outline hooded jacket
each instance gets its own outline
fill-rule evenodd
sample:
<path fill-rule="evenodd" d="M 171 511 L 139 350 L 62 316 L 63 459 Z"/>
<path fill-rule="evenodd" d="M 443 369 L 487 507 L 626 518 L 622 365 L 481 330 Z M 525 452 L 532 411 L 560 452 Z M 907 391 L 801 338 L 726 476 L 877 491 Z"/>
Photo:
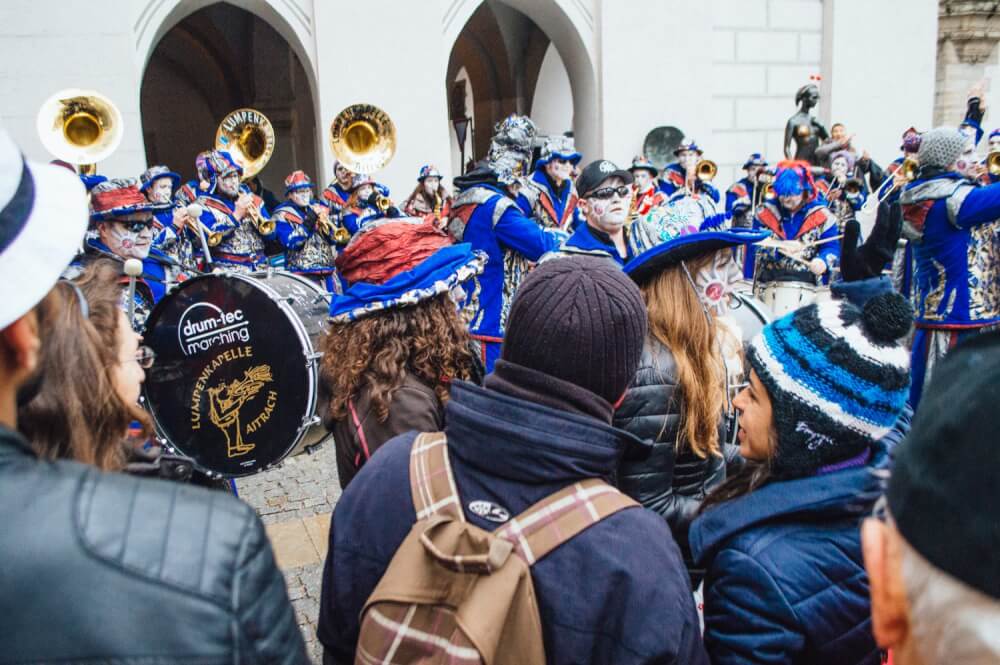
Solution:
<path fill-rule="evenodd" d="M 618 512 L 568 541 L 531 568 L 548 663 L 682 663 L 688 665 L 707 663 L 700 638 L 698 621 L 680 553 L 662 519 L 637 507 Z M 611 405 L 583 389 L 563 390 L 572 384 L 535 373 L 547 379 L 529 389 L 522 377 L 531 371 L 501 361 L 483 389 L 461 381 L 453 384 L 446 412 L 448 452 L 467 521 L 491 532 L 500 525 L 469 510 L 472 501 L 486 501 L 515 516 L 539 500 L 579 479 L 611 476 L 628 445 L 643 446 L 627 434 L 610 426 Z M 317 635 L 326 648 L 326 663 L 352 663 L 362 607 L 415 521 L 409 481 L 409 454 L 416 433 L 411 432 L 391 440 L 370 459 L 341 497 L 332 519 Z M 522 399 L 535 389 L 541 400 Z M 544 384 L 550 388 L 545 396 L 537 387 Z M 604 412 L 603 422 L 592 414 Z"/>
<path fill-rule="evenodd" d="M 875 469 L 883 467 L 888 457 L 884 443 L 880 443 L 870 465 L 770 484 L 707 511 L 693 522 L 689 536 L 694 559 L 707 568 L 704 600 L 705 640 L 713 665 L 775 663 L 821 665 L 879 665 L 880 655 L 872 634 L 867 576 L 862 561 L 859 526 L 882 490 Z"/>

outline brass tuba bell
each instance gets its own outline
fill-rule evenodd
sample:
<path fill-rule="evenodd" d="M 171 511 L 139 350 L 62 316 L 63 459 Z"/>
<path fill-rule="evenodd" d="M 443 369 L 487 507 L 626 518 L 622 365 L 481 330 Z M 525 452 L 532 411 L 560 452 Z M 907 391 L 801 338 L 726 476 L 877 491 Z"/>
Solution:
<path fill-rule="evenodd" d="M 94 173 L 96 163 L 110 156 L 118 147 L 123 137 L 121 113 L 109 98 L 93 90 L 65 89 L 54 94 L 43 103 L 36 117 L 36 127 L 43 146 L 56 157 L 72 164 L 78 165 L 81 173 Z"/>
<path fill-rule="evenodd" d="M 266 165 L 272 156 L 275 145 L 275 132 L 269 119 L 259 111 L 251 108 L 242 108 L 231 112 L 222 121 L 217 130 L 214 149 L 229 152 L 233 158 L 243 169 L 242 180 L 247 180 L 258 174 Z"/>
<path fill-rule="evenodd" d="M 708 182 L 714 179 L 718 172 L 718 168 L 715 162 L 707 159 L 702 159 L 695 165 L 695 174 L 698 180 L 705 182 Z"/>
<path fill-rule="evenodd" d="M 330 147 L 335 157 L 344 167 L 353 172 L 368 175 L 381 169 L 393 159 L 396 148 L 396 130 L 390 117 L 378 107 L 368 104 L 355 104 L 346 108 L 335 117 L 330 126 Z"/>

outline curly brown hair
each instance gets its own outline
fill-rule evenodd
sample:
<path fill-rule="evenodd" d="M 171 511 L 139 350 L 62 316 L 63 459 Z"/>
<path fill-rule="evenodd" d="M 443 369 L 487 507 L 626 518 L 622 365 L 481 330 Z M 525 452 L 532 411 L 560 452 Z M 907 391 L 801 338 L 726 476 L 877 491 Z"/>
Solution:
<path fill-rule="evenodd" d="M 121 319 L 121 288 L 117 281 L 121 269 L 112 261 L 101 260 L 89 265 L 78 283 L 90 314 L 85 316 L 77 293 L 69 283 L 59 282 L 38 307 L 39 329 L 43 342 L 34 394 L 24 401 L 19 400 L 18 419 L 19 428 L 32 444 L 39 456 L 49 459 L 71 459 L 109 471 L 124 469 L 127 459 L 125 441 L 130 424 L 137 420 L 144 436 L 153 432 L 150 417 L 136 405 L 126 404 L 116 391 L 111 369 L 117 360 L 119 323 Z"/>
<path fill-rule="evenodd" d="M 326 415 L 327 421 L 346 418 L 348 401 L 356 396 L 363 386 L 369 387 L 374 413 L 380 422 L 386 422 L 394 393 L 402 384 L 408 372 L 432 387 L 443 405 L 448 399 L 448 385 L 452 379 L 469 379 L 474 363 L 469 334 L 449 295 L 445 293 L 411 307 L 387 309 L 352 322 L 332 324 L 322 344 L 321 380 L 324 393 L 330 396 Z"/>

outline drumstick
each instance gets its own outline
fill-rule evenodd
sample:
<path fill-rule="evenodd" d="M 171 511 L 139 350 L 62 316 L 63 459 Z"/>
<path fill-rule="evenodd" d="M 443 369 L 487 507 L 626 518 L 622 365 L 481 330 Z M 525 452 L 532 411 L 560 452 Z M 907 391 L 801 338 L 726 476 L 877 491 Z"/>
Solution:
<path fill-rule="evenodd" d="M 840 234 L 826 239 L 821 239 L 813 242 L 803 243 L 803 249 L 824 244 L 831 241 L 838 240 L 844 237 L 844 234 Z"/>

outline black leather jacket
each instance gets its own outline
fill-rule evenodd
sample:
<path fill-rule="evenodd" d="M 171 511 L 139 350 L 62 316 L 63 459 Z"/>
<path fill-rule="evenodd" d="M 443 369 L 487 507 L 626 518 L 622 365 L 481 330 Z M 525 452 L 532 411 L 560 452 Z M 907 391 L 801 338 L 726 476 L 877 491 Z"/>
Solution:
<path fill-rule="evenodd" d="M 192 664 L 269 663 L 309 663 L 286 589 L 261 523 L 250 507 L 225 494 L 170 482 L 106 473 L 72 461 L 39 461 L 21 435 L 0 426 L 0 662 L 32 663 L 53 662 Z"/>
<path fill-rule="evenodd" d="M 727 457 L 712 456 L 702 459 L 682 445 L 682 452 L 677 454 L 678 427 L 681 415 L 682 403 L 678 390 L 675 360 L 670 350 L 652 336 L 647 336 L 638 371 L 623 401 L 614 416 L 614 425 L 654 444 L 649 458 L 640 462 L 623 462 L 619 469 L 619 488 L 647 508 L 657 512 L 666 519 L 686 559 L 690 558 L 687 543 L 688 528 L 706 494 L 726 478 L 726 458 L 738 454 L 734 446 L 726 446 Z M 720 420 L 719 431 L 720 442 L 725 439 L 724 422 Z"/>

